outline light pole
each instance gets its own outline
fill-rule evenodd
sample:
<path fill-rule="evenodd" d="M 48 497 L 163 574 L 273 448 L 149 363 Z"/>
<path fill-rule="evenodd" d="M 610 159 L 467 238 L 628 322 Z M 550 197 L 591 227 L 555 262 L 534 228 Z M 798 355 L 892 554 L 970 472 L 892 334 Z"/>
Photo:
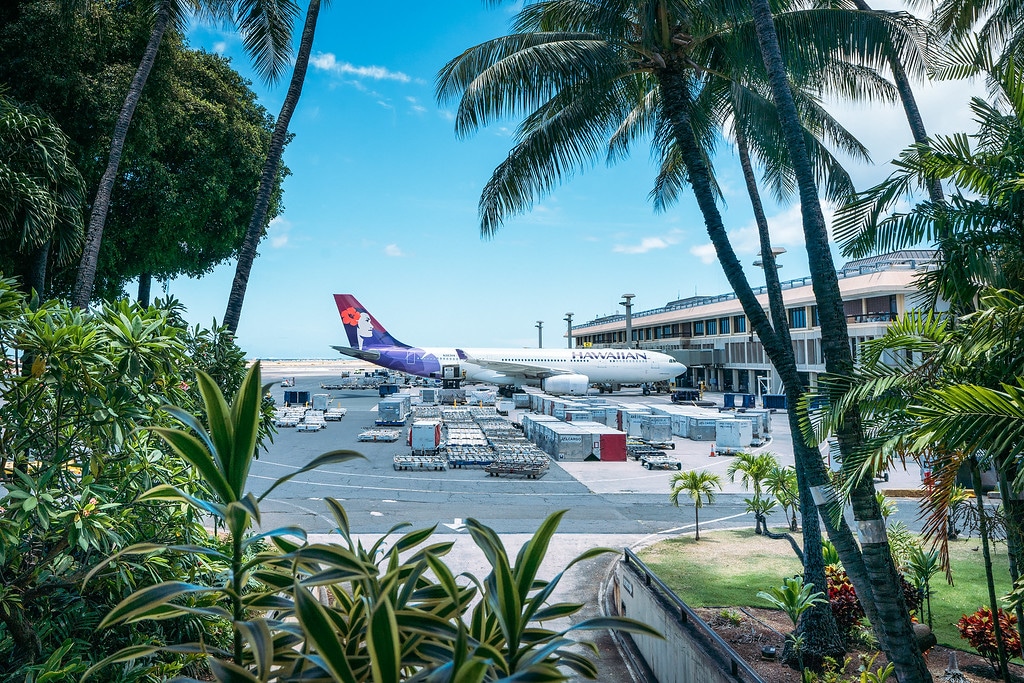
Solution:
<path fill-rule="evenodd" d="M 618 303 L 624 306 L 626 311 L 626 332 L 625 330 L 627 348 L 633 348 L 632 333 L 631 310 L 632 306 L 631 301 L 635 296 L 635 294 L 627 294 L 622 295 L 624 301 Z"/>
<path fill-rule="evenodd" d="M 538 320 L 536 326 L 538 330 L 538 348 L 543 348 L 542 337 L 542 333 L 543 321 Z"/>
<path fill-rule="evenodd" d="M 572 328 L 572 323 L 573 313 L 568 311 L 564 319 L 567 323 L 567 348 L 571 349 L 573 344 Z"/>
<path fill-rule="evenodd" d="M 778 270 L 782 267 L 776 260 L 779 255 L 786 253 L 786 249 L 782 247 L 771 247 L 771 260 L 775 272 L 769 276 L 768 269 L 765 265 L 765 261 L 763 251 L 759 253 L 757 258 L 752 265 L 766 270 L 766 287 L 769 292 L 769 299 L 771 302 L 772 296 L 772 287 L 778 287 Z M 761 380 L 764 378 L 755 378 L 756 386 L 755 391 L 759 399 L 762 394 L 761 387 Z M 774 319 L 771 313 L 771 303 L 769 306 L 769 319 L 775 327 L 782 323 Z M 781 301 L 781 290 L 778 291 L 779 300 Z M 751 330 L 751 342 L 753 338 L 753 330 Z M 770 375 L 768 379 L 770 385 L 771 382 Z"/>

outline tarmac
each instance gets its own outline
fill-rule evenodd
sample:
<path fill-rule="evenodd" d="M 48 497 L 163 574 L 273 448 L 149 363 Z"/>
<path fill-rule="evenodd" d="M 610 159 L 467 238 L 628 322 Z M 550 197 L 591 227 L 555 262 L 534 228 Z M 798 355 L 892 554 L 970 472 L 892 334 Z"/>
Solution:
<path fill-rule="evenodd" d="M 538 482 L 530 482 L 531 498 L 522 500 L 523 508 L 504 508 L 496 520 L 481 519 L 494 526 L 512 559 L 529 537 L 544 509 L 530 513 L 547 485 L 562 492 L 554 503 L 564 505 L 563 500 L 659 500 L 666 501 L 673 470 L 647 471 L 638 462 L 552 462 L 551 472 Z M 549 581 L 586 549 L 605 546 L 614 552 L 578 564 L 564 573 L 550 601 L 578 602 L 584 605 L 580 613 L 548 628 L 567 628 L 585 618 L 602 615 L 602 593 L 607 587 L 610 573 L 623 548 L 635 549 L 692 530 L 692 524 L 678 523 L 690 516 L 679 514 L 672 522 L 629 525 L 621 520 L 609 525 L 622 529 L 636 528 L 637 533 L 557 533 L 553 539 L 539 574 Z M 386 483 L 389 498 L 371 501 L 365 515 L 353 514 L 352 529 L 387 529 L 392 521 L 389 505 L 393 504 L 395 518 L 414 517 L 414 523 L 444 517 L 437 507 L 486 510 L 494 501 L 480 480 L 462 477 L 462 470 L 439 473 L 413 473 L 412 477 L 397 478 L 375 466 L 373 472 L 350 474 L 359 483 L 336 484 L 355 496 Z M 606 631 L 580 633 L 580 637 L 594 641 L 598 648 L 599 680 L 614 683 L 639 683 L 650 679 L 641 662 L 637 662 L 621 639 Z M 318 382 L 335 380 L 343 370 L 359 367 L 344 361 L 263 362 L 264 382 L 294 376 L 297 388 L 323 394 Z M 727 456 L 710 457 L 711 444 L 675 437 L 675 448 L 666 454 L 679 460 L 683 470 L 700 469 L 721 474 L 723 498 L 738 500 L 748 494 L 738 480 L 732 483 L 724 473 L 732 459 Z M 485 557 L 459 525 L 459 517 L 451 518 L 431 540 L 455 542 L 445 562 L 457 573 L 468 572 L 481 579 L 490 571 Z M 323 447 L 366 450 L 368 462 L 386 463 L 388 449 L 381 449 L 381 458 L 371 453 L 378 444 L 340 444 L 324 435 L 295 436 L 282 433 L 268 455 L 261 457 L 262 478 L 269 479 L 282 475 L 282 451 L 294 456 L 294 448 L 324 437 Z M 298 523 L 308 528 L 320 496 L 311 485 L 331 486 L 327 472 L 314 481 L 298 482 L 291 499 L 281 499 L 281 517 L 299 516 Z M 793 464 L 792 441 L 786 412 L 773 414 L 771 442 L 753 452 L 773 451 L 782 464 Z M 921 487 L 921 469 L 913 463 L 906 469 L 898 465 L 889 472 L 888 481 L 876 481 L 878 490 L 898 492 Z M 702 515 L 701 529 L 751 526 L 750 516 L 724 509 L 716 516 L 714 507 Z M 340 403 L 349 407 L 349 429 L 361 410 L 379 400 L 375 391 L 340 393 Z M 652 404 L 669 402 L 667 395 L 644 396 L 628 391 L 607 397 Z M 483 499 L 476 509 L 467 496 L 444 494 L 444 490 L 472 485 Z M 573 523 L 569 514 L 562 528 L 593 529 L 595 519 Z M 519 482 L 508 482 L 501 491 L 513 497 Z M 358 534 L 365 544 L 374 542 L 380 533 Z M 704 398 L 722 405 L 722 394 L 706 393 Z M 907 516 L 914 516 L 914 502 L 902 501 Z M 287 507 L 299 508 L 301 496 L 308 500 L 305 514 Z M 311 534 L 311 540 L 327 541 L 331 534 Z M 365 502 L 344 497 L 346 508 Z M 275 399 L 281 401 L 281 387 L 274 387 Z M 335 423 L 326 431 L 341 434 Z M 304 459 L 291 457 L 296 464 Z M 518 421 L 519 413 L 509 417 Z"/>

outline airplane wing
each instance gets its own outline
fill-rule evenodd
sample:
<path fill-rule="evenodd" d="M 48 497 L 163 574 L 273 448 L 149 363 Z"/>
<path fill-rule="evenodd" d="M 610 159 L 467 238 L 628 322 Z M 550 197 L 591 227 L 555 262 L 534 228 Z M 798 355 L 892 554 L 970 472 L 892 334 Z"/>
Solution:
<path fill-rule="evenodd" d="M 542 367 L 526 363 L 522 363 L 484 359 L 470 356 L 461 349 L 456 349 L 456 353 L 461 360 L 477 365 L 482 368 L 501 373 L 509 377 L 520 377 L 528 379 L 543 379 L 557 375 L 574 374 L 571 370 L 565 369 Z"/>
<path fill-rule="evenodd" d="M 362 360 L 373 362 L 378 361 L 381 355 L 379 351 L 369 351 L 356 349 L 351 347 L 339 346 L 331 346 L 336 350 L 345 355 Z"/>

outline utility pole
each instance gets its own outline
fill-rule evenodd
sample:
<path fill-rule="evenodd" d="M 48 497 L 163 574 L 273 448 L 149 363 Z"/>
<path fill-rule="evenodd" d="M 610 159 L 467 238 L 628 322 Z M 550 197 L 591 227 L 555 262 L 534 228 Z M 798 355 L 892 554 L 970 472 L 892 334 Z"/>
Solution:
<path fill-rule="evenodd" d="M 625 330 L 627 348 L 633 348 L 632 333 L 631 308 L 632 308 L 631 300 L 635 298 L 635 294 L 622 294 L 624 301 L 618 303 L 624 306 L 626 311 L 626 332 Z"/>
<path fill-rule="evenodd" d="M 573 337 L 572 332 L 573 328 L 572 324 L 573 312 L 568 312 L 564 319 L 567 323 L 567 348 L 571 349 L 573 345 Z"/>
<path fill-rule="evenodd" d="M 542 337 L 542 333 L 543 321 L 538 320 L 536 326 L 538 330 L 538 348 L 543 348 Z"/>

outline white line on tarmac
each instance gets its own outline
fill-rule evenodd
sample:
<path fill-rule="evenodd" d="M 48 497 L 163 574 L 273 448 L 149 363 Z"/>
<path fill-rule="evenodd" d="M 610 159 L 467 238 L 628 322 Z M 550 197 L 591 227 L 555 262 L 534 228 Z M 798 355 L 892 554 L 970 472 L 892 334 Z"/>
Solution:
<path fill-rule="evenodd" d="M 633 545 L 632 548 L 641 547 L 648 544 L 653 540 L 665 535 L 676 534 L 696 526 L 696 524 L 687 524 L 682 526 L 653 533 L 647 536 L 642 538 Z M 745 512 L 704 521 L 706 525 L 711 523 L 725 521 L 746 516 L 751 513 Z M 722 529 L 717 529 L 714 531 L 719 531 Z"/>

